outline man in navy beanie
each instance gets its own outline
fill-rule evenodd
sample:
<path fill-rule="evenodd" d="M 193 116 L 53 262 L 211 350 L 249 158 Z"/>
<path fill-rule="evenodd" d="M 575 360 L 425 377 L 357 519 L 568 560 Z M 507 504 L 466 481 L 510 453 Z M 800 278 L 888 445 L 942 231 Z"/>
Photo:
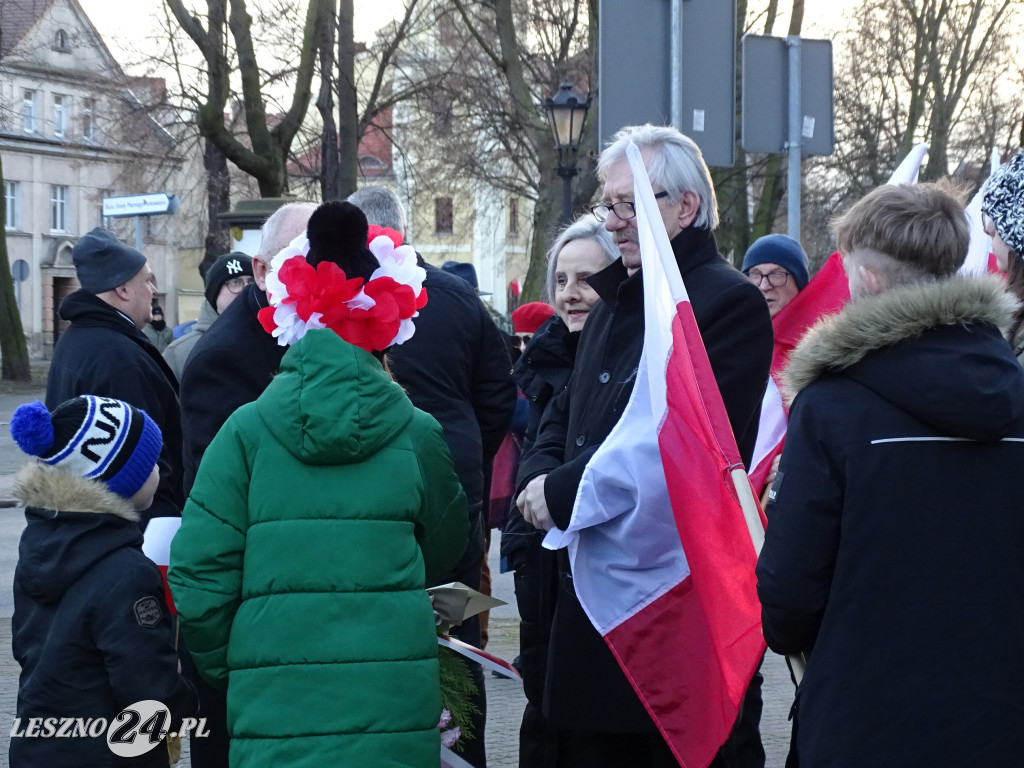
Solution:
<path fill-rule="evenodd" d="M 757 239 L 745 254 L 741 270 L 761 291 L 767 301 L 772 318 L 805 287 L 809 280 L 808 259 L 798 241 L 791 237 L 781 234 L 771 234 Z"/>
<path fill-rule="evenodd" d="M 61 403 L 80 395 L 94 395 L 119 399 L 149 414 L 162 432 L 164 440 L 158 463 L 160 479 L 153 505 L 142 514 L 139 525 L 143 530 L 151 517 L 179 516 L 183 505 L 180 414 L 176 378 L 161 355 L 141 330 L 152 319 L 151 308 L 155 289 L 152 272 L 143 254 L 119 241 L 112 233 L 97 227 L 79 239 L 71 253 L 77 277 L 82 287 L 65 298 L 58 310 L 59 317 L 71 324 L 60 336 L 54 348 L 47 385 L 46 404 L 51 410 Z"/>

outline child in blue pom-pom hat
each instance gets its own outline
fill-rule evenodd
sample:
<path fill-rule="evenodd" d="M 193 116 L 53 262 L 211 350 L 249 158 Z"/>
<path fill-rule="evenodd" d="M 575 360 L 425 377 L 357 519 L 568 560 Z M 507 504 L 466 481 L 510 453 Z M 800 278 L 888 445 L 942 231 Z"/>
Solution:
<path fill-rule="evenodd" d="M 161 431 L 146 413 L 119 400 L 85 395 L 64 402 L 51 413 L 40 401 L 17 408 L 9 425 L 14 440 L 25 453 L 38 458 L 19 471 L 15 489 L 26 508 L 27 525 L 21 538 L 14 584 L 13 653 L 21 667 L 16 718 L 10 741 L 10 766 L 168 766 L 164 732 L 179 730 L 181 718 L 196 714 L 196 691 L 179 673 L 161 575 L 156 565 L 142 553 L 138 517 L 152 502 L 159 479 L 157 460 L 162 446 Z M 134 704 L 157 701 L 159 708 Z"/>

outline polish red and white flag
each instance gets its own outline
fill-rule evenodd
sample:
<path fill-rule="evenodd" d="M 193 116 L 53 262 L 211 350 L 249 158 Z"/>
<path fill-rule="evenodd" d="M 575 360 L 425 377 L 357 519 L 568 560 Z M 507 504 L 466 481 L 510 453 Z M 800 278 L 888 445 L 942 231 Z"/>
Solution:
<path fill-rule="evenodd" d="M 775 338 L 770 378 L 762 403 L 758 432 L 751 463 L 750 483 L 759 494 L 764 487 L 773 461 L 782 451 L 788 422 L 788 411 L 785 407 L 779 389 L 782 374 L 791 353 L 810 327 L 826 316 L 839 312 L 850 298 L 848 279 L 839 254 L 834 252 L 810 282 L 772 319 Z"/>
<path fill-rule="evenodd" d="M 167 573 L 169 565 L 171 542 L 180 527 L 181 517 L 157 517 L 150 520 L 144 532 L 143 553 L 158 566 L 164 583 L 166 603 L 172 615 L 177 614 L 167 580 Z"/>
<path fill-rule="evenodd" d="M 718 388 L 638 149 L 632 144 L 626 153 L 633 171 L 645 300 L 645 343 L 631 399 L 613 430 L 587 465 L 567 530 L 552 529 L 544 543 L 550 547 L 568 546 L 577 596 L 593 624 L 602 635 L 683 768 L 705 768 L 727 738 L 747 688 L 765 650 L 754 568 L 763 530 Z"/>

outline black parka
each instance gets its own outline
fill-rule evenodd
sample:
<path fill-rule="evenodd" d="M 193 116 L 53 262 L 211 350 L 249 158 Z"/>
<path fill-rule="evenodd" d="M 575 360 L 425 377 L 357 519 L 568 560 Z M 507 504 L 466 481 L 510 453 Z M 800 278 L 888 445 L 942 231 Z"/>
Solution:
<path fill-rule="evenodd" d="M 184 479 L 185 495 L 191 491 L 203 453 L 227 419 L 239 406 L 256 400 L 279 371 L 281 360 L 287 348 L 279 345 L 276 339 L 262 327 L 257 316 L 259 308 L 267 306 L 266 294 L 253 284 L 246 287 L 236 300 L 231 303 L 195 344 L 185 363 L 181 385 Z"/>
<path fill-rule="evenodd" d="M 514 412 L 517 394 L 511 375 L 511 362 L 502 335 L 479 297 L 467 281 L 428 264 L 421 257 L 418 264 L 427 271 L 423 285 L 429 300 L 414 320 L 416 331 L 411 339 L 388 350 L 389 365 L 396 380 L 403 386 L 414 405 L 430 414 L 441 424 L 472 514 L 481 508 L 484 486 L 484 465 L 493 459 L 506 433 Z"/>
<path fill-rule="evenodd" d="M 86 480 L 37 463 L 18 473 L 17 490 L 26 505 L 27 525 L 22 534 L 14 580 L 13 653 L 21 668 L 16 711 L 24 730 L 30 718 L 104 718 L 109 725 L 121 710 L 139 701 L 157 700 L 170 709 L 169 730 L 177 730 L 182 717 L 196 716 L 196 691 L 178 672 L 171 618 L 166 606 L 163 581 L 157 566 L 141 552 L 142 537 L 129 504 L 96 481 Z M 162 742 L 140 757 L 121 760 L 109 749 L 105 734 L 97 737 L 75 738 L 11 737 L 10 764 L 13 768 L 52 768 L 56 766 L 141 766 L 167 768 L 167 746 Z"/>
<path fill-rule="evenodd" d="M 521 765 L 542 765 L 550 738 L 542 713 L 550 635 L 558 587 L 557 554 L 542 547 L 544 533 L 525 521 L 514 501 L 501 540 L 501 554 L 515 570 L 515 590 L 521 620 L 519 666 L 528 703 L 520 730 Z M 529 404 L 528 424 L 523 439 L 522 455 L 526 456 L 531 449 L 543 414 L 550 401 L 565 389 L 572 372 L 580 333 L 570 331 L 557 313 L 542 324 L 526 347 L 513 369 L 513 374 L 523 396 Z"/>
<path fill-rule="evenodd" d="M 1024 748 L 1024 529 L 1018 468 L 1024 466 L 1024 374 L 997 326 L 1008 326 L 1015 304 L 994 276 L 913 285 L 854 300 L 837 316 L 813 328 L 793 353 L 783 381 L 793 400 L 784 453 L 766 512 L 769 521 L 757 571 L 765 639 L 777 653 L 811 652 L 798 697 L 797 755 L 802 766 L 919 766 L 959 768 L 1020 764 Z"/>
<path fill-rule="evenodd" d="M 49 370 L 46 398 L 46 405 L 51 411 L 64 401 L 77 396 L 88 394 L 119 399 L 145 411 L 161 429 L 163 444 L 159 459 L 160 481 L 153 505 L 141 515 L 140 528 L 152 517 L 180 516 L 184 502 L 181 453 L 182 443 L 177 381 L 169 366 L 154 346 L 129 318 L 87 291 L 78 290 L 65 298 L 59 309 L 60 317 L 72 323 L 61 335 L 55 347 Z"/>
<path fill-rule="evenodd" d="M 592 310 L 580 337 L 575 369 L 566 391 L 554 400 L 544 416 L 533 452 L 522 461 L 516 484 L 520 490 L 536 475 L 547 473 L 544 489 L 548 508 L 557 527 L 567 527 L 580 481 L 587 462 L 616 424 L 630 398 L 643 346 L 644 315 L 642 274 L 628 275 L 620 259 L 588 280 L 602 298 Z M 769 374 L 773 343 L 772 325 L 767 305 L 757 288 L 718 254 L 714 238 L 710 231 L 691 227 L 678 234 L 671 243 L 743 459 L 749 462 L 755 441 L 761 401 Z M 544 712 L 558 728 L 615 733 L 651 732 L 656 728 L 599 633 L 594 629 L 576 597 L 566 553 L 559 552 L 562 576 L 551 640 Z"/>

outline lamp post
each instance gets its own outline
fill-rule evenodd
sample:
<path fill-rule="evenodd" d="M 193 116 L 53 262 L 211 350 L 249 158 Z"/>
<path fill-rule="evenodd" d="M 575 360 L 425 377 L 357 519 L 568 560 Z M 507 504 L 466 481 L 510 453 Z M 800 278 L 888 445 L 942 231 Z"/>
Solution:
<path fill-rule="evenodd" d="M 557 173 L 563 180 L 562 223 L 568 224 L 571 217 L 571 179 L 577 174 L 576 157 L 589 105 L 589 98 L 584 101 L 580 100 L 573 91 L 570 83 L 563 82 L 554 97 L 545 99 L 544 106 L 555 140 L 555 146 L 558 151 L 558 164 Z"/>

